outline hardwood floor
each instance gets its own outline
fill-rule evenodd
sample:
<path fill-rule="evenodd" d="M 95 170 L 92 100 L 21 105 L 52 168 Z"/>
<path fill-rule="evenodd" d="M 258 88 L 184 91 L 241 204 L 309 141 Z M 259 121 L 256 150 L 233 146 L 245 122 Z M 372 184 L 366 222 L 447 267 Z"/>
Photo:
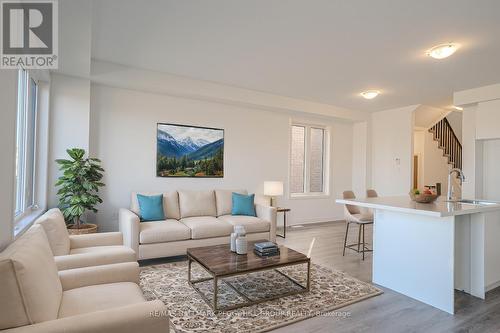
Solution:
<path fill-rule="evenodd" d="M 500 288 L 490 291 L 484 301 L 461 292 L 456 292 L 456 303 L 457 311 L 455 315 L 451 315 L 435 308 L 390 290 L 384 288 L 384 294 L 346 307 L 340 310 L 349 312 L 350 316 L 344 318 L 334 317 L 316 317 L 288 326 L 273 331 L 273 333 L 326 332 L 472 332 L 500 332 Z M 316 238 L 311 255 L 312 262 L 335 269 L 343 271 L 361 280 L 371 282 L 372 253 L 368 253 L 362 262 L 360 254 L 347 250 L 344 258 L 342 254 L 342 248 L 345 229 L 345 222 L 332 222 L 318 225 L 287 229 L 287 239 L 278 238 L 278 242 L 303 253 L 307 253 L 312 239 Z M 350 241 L 354 241 L 357 236 L 357 230 L 353 227 L 350 231 Z M 367 226 L 366 233 L 367 242 L 371 242 L 372 228 Z"/>

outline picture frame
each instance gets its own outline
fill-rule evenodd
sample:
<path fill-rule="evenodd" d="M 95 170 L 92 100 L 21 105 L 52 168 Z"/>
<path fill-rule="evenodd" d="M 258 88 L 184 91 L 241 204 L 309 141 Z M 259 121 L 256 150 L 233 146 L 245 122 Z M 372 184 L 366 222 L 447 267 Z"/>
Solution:
<path fill-rule="evenodd" d="M 167 123 L 157 123 L 157 129 L 156 136 L 157 144 L 156 173 L 157 177 L 190 178 L 224 178 L 224 129 L 181 124 Z"/>

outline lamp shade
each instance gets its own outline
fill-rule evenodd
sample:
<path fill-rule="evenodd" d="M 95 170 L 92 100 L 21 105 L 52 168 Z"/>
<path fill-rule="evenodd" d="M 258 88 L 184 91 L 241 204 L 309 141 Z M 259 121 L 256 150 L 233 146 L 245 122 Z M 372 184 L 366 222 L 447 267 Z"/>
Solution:
<path fill-rule="evenodd" d="M 283 182 L 277 181 L 265 181 L 264 184 L 264 195 L 269 196 L 279 196 L 283 195 Z"/>

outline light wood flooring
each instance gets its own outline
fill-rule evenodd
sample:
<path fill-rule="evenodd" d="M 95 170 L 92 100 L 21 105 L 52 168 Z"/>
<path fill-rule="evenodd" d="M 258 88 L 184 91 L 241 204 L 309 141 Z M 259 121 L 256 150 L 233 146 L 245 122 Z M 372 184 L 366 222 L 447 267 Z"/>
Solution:
<path fill-rule="evenodd" d="M 384 294 L 340 309 L 350 312 L 350 317 L 345 318 L 323 317 L 316 317 L 272 331 L 273 333 L 326 332 L 381 332 L 385 333 L 394 332 L 500 332 L 500 288 L 490 291 L 484 301 L 460 292 L 456 292 L 456 314 L 452 315 L 383 287 Z M 310 257 L 313 262 L 324 266 L 343 271 L 361 280 L 371 282 L 372 253 L 366 254 L 365 262 L 361 260 L 361 254 L 347 250 L 345 257 L 341 256 L 345 226 L 345 222 L 332 222 L 300 228 L 288 228 L 286 240 L 278 237 L 278 242 L 303 253 L 307 253 L 311 239 L 317 238 Z M 351 243 L 357 237 L 357 230 L 353 227 L 350 232 Z M 367 239 L 371 244 L 372 226 L 366 228 Z"/>

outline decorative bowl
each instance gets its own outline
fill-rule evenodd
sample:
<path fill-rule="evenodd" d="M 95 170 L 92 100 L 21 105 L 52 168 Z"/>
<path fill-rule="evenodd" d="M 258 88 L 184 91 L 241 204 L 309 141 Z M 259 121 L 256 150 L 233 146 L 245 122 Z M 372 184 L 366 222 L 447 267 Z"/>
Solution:
<path fill-rule="evenodd" d="M 422 193 L 416 194 L 412 191 L 411 190 L 409 194 L 411 199 L 412 200 L 419 203 L 432 203 L 438 199 L 436 198 L 440 197 L 436 194 L 428 194 Z"/>

